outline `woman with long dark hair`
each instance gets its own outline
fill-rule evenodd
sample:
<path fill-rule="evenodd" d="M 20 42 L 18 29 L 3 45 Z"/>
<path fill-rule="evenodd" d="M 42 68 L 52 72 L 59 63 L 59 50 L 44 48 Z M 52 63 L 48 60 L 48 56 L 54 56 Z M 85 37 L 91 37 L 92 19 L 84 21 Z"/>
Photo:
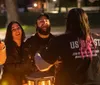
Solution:
<path fill-rule="evenodd" d="M 92 44 L 95 49 L 95 46 L 93 42 L 93 39 L 91 35 L 89 23 L 87 14 L 84 12 L 85 11 L 79 8 L 75 8 L 77 9 L 72 9 L 69 13 L 67 17 L 66 28 L 67 26 L 66 30 L 66 34 L 68 32 L 72 33 L 72 35 L 76 37 L 78 40 L 80 48 L 80 52 L 82 59 L 84 56 L 83 51 L 87 54 L 88 51 L 91 55 L 88 57 L 91 57 L 92 60 L 91 46 L 89 45 Z"/>
<path fill-rule="evenodd" d="M 66 26 L 66 33 L 57 37 L 52 40 L 46 48 L 41 50 L 40 54 L 37 53 L 35 57 L 36 66 L 37 66 L 40 71 L 45 71 L 49 69 L 52 66 L 60 62 L 59 61 L 58 62 L 59 56 L 61 61 L 60 61 L 61 64 L 57 73 L 56 74 L 55 81 L 55 85 L 82 85 L 86 83 L 88 79 L 87 80 L 87 72 L 90 66 L 90 64 L 93 60 L 97 59 L 100 53 L 100 46 L 98 42 L 99 39 L 100 41 L 100 37 L 96 36 L 98 35 L 91 34 L 90 29 L 89 23 L 88 21 L 88 17 L 86 13 L 83 9 L 79 8 L 73 8 L 68 12 Z M 39 62 L 46 64 L 44 65 L 49 67 L 45 69 L 45 67 L 44 66 L 39 64 Z M 45 59 L 46 62 L 44 62 Z M 41 53 L 41 57 L 40 55 Z M 44 60 L 42 60 L 43 58 Z"/>
<path fill-rule="evenodd" d="M 13 21 L 8 24 L 5 38 L 6 51 L 7 59 L 5 64 L 4 65 L 4 73 L 2 79 L 2 83 L 1 81 L 0 85 L 4 85 L 2 84 L 5 83 L 8 85 L 22 85 L 22 81 L 23 77 L 22 79 L 23 76 L 21 70 L 22 72 L 22 68 L 20 68 L 20 66 L 23 60 L 22 55 L 22 45 L 24 41 L 25 37 L 25 34 L 23 29 L 19 23 L 15 21 Z"/>

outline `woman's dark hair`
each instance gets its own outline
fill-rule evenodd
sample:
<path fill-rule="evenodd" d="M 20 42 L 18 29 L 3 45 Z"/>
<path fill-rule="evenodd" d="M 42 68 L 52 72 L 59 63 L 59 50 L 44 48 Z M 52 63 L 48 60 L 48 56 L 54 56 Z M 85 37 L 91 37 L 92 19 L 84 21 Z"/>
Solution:
<path fill-rule="evenodd" d="M 85 56 L 90 57 L 92 60 L 92 52 L 91 43 L 95 50 L 95 47 L 92 37 L 90 33 L 90 28 L 88 20 L 88 17 L 84 10 L 80 8 L 74 8 L 70 10 L 67 17 L 66 28 L 67 26 L 66 31 L 67 33 L 69 31 L 70 32 L 75 36 L 76 36 L 79 42 L 80 48 L 79 46 L 80 53 L 82 57 L 83 59 L 84 57 Z M 91 56 L 88 56 L 89 55 Z"/>
<path fill-rule="evenodd" d="M 74 8 L 70 10 L 67 17 L 66 27 L 67 25 L 66 32 L 69 31 L 73 33 L 79 37 L 80 37 L 86 40 L 87 37 L 90 33 L 90 28 L 88 20 L 88 16 L 87 15 L 84 11 L 83 9 L 79 8 Z"/>
<path fill-rule="evenodd" d="M 6 44 L 10 44 L 15 41 L 13 41 L 12 30 L 12 25 L 15 23 L 19 25 L 22 31 L 22 35 L 21 44 L 23 42 L 25 38 L 25 34 L 23 29 L 21 25 L 16 21 L 13 21 L 8 24 L 6 33 L 5 40 L 5 44 L 8 45 Z"/>

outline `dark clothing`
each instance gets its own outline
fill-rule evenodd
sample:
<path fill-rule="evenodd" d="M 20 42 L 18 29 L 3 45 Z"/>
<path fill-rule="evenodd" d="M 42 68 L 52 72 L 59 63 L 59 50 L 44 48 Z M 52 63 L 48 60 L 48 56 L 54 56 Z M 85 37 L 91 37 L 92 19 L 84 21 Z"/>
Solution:
<path fill-rule="evenodd" d="M 23 59 L 22 58 L 22 53 L 21 55 L 22 51 L 21 53 L 22 47 L 21 45 L 19 48 L 15 42 L 11 42 L 13 43 L 10 43 L 6 45 L 7 59 L 5 64 L 4 65 L 4 72 L 3 76 L 2 81 L 1 83 L 3 83 L 5 80 L 7 84 L 8 83 L 7 85 L 22 85 L 22 81 L 24 74 L 23 73 L 22 66 L 23 68 L 22 63 Z M 1 85 L 3 84 L 0 84 Z"/>
<path fill-rule="evenodd" d="M 93 33 L 92 35 L 94 39 L 94 42 L 97 48 L 96 52 L 97 54 L 96 58 L 93 59 L 89 67 L 88 72 L 88 81 L 89 83 L 93 83 L 93 85 L 100 85 L 100 35 L 99 34 L 95 34 Z"/>
<path fill-rule="evenodd" d="M 32 72 L 34 72 L 38 71 L 38 70 L 35 65 L 34 58 L 35 54 L 41 50 L 39 49 L 41 49 L 48 44 L 49 41 L 53 38 L 55 37 L 51 34 L 50 34 L 48 38 L 41 38 L 37 33 L 33 36 L 32 36 L 28 39 L 26 41 L 24 45 L 24 55 L 25 55 L 27 59 L 28 57 L 31 61 L 33 65 L 33 68 L 31 68 Z"/>
<path fill-rule="evenodd" d="M 6 64 L 11 64 L 15 63 L 18 64 L 22 62 L 22 56 L 21 52 L 22 46 L 18 46 L 15 42 L 11 43 L 7 45 L 6 44 L 7 56 Z"/>
<path fill-rule="evenodd" d="M 44 60 L 51 64 L 53 64 L 59 57 L 60 56 L 62 63 L 60 66 L 60 68 L 56 75 L 55 85 L 72 85 L 72 83 L 78 84 L 81 85 L 85 83 L 86 81 L 87 83 L 87 72 L 91 61 L 89 57 L 86 56 L 88 55 L 83 55 L 85 56 L 84 59 L 82 58 L 79 50 L 79 46 L 78 37 L 72 33 L 67 33 L 62 35 L 61 35 L 53 39 L 49 45 L 45 49 L 41 51 L 41 55 Z M 99 56 L 100 52 L 98 52 L 100 50 L 99 43 L 100 42 L 96 41 L 94 42 L 97 43 L 97 47 L 99 48 L 96 49 L 92 48 L 93 58 L 93 60 Z M 88 56 L 90 56 L 89 53 Z M 99 39 L 100 40 L 99 38 L 96 39 Z M 97 52 L 95 52 L 96 50 Z"/>

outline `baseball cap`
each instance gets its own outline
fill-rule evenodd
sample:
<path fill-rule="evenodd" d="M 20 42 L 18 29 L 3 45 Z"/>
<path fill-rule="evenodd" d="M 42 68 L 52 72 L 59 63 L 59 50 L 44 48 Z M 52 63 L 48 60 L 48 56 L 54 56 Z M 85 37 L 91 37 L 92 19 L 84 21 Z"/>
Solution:
<path fill-rule="evenodd" d="M 44 16 L 48 19 L 49 19 L 49 15 L 45 13 L 42 13 L 36 18 L 39 19 L 43 16 Z"/>

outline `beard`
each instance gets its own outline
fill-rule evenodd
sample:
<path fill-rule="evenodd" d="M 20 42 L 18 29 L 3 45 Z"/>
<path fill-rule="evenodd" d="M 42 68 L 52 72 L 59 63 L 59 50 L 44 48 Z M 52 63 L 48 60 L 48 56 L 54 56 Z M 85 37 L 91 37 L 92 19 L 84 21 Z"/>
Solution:
<path fill-rule="evenodd" d="M 50 34 L 51 28 L 49 25 L 48 29 L 47 27 L 45 31 L 42 29 L 38 27 L 37 27 L 36 31 L 43 35 L 47 35 Z"/>

